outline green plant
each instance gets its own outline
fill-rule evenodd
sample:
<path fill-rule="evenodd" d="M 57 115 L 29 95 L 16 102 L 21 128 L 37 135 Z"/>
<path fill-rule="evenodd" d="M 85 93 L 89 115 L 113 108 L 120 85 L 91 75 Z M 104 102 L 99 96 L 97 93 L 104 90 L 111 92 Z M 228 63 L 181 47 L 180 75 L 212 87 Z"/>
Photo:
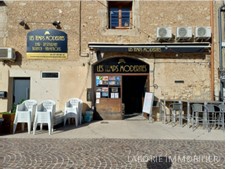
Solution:
<path fill-rule="evenodd" d="M 3 114 L 1 115 L 5 114 L 9 114 L 9 112 L 1 112 L 0 114 Z"/>
<path fill-rule="evenodd" d="M 11 108 L 11 113 L 16 113 L 16 111 L 17 105 L 20 104 L 26 100 L 23 99 L 17 104 L 13 104 L 12 110 Z"/>
<path fill-rule="evenodd" d="M 14 104 L 11 110 L 12 113 L 15 113 L 16 111 L 17 104 Z"/>

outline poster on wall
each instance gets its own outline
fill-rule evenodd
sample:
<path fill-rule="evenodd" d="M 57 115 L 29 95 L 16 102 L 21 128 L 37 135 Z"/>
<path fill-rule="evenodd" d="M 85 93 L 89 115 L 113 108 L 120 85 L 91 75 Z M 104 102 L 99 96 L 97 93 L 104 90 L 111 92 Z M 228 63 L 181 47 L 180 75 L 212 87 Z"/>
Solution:
<path fill-rule="evenodd" d="M 100 98 L 101 96 L 101 92 L 96 92 L 96 98 Z"/>
<path fill-rule="evenodd" d="M 102 76 L 102 84 L 104 85 L 108 85 L 108 76 Z"/>
<path fill-rule="evenodd" d="M 28 32 L 27 37 L 27 58 L 30 59 L 66 59 L 68 50 L 67 49 L 67 35 L 65 32 L 54 29 L 39 29 Z"/>
<path fill-rule="evenodd" d="M 111 92 L 115 92 L 113 93 L 118 92 L 118 87 L 112 87 L 111 90 Z"/>
<path fill-rule="evenodd" d="M 115 98 L 115 93 L 111 93 L 111 98 Z"/>
<path fill-rule="evenodd" d="M 119 93 L 115 93 L 115 98 L 119 98 Z"/>
<path fill-rule="evenodd" d="M 106 87 L 102 87 L 102 93 L 101 94 L 103 98 L 107 98 L 108 96 L 108 88 Z"/>
<path fill-rule="evenodd" d="M 116 86 L 120 85 L 120 76 L 109 76 L 109 85 L 118 85 Z"/>

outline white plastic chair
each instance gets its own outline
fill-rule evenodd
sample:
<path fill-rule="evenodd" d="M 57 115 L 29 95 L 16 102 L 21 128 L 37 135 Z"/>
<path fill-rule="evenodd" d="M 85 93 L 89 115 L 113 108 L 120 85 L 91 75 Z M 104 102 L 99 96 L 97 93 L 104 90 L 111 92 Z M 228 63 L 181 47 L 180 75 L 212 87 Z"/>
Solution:
<path fill-rule="evenodd" d="M 77 128 L 78 124 L 81 124 L 82 120 L 82 100 L 77 98 L 72 98 L 70 99 L 65 103 L 64 120 L 64 127 L 66 124 L 66 120 L 69 118 L 75 118 L 75 124 Z"/>
<path fill-rule="evenodd" d="M 82 124 L 82 114 L 83 102 L 80 98 L 79 100 L 80 103 L 79 108 L 79 124 Z"/>
<path fill-rule="evenodd" d="M 35 115 L 33 130 L 33 134 L 35 134 L 35 131 L 37 127 L 38 122 L 40 125 L 40 130 L 42 130 L 42 125 L 43 123 L 48 124 L 49 136 L 53 132 L 54 116 L 56 109 L 56 105 L 55 101 L 51 100 L 43 100 L 37 107 Z"/>
<path fill-rule="evenodd" d="M 15 118 L 14 119 L 13 134 L 14 134 L 18 123 L 27 123 L 28 133 L 29 134 L 30 134 L 33 121 L 36 108 L 37 102 L 38 101 L 32 100 L 27 100 L 22 103 L 17 105 L 16 110 Z"/>

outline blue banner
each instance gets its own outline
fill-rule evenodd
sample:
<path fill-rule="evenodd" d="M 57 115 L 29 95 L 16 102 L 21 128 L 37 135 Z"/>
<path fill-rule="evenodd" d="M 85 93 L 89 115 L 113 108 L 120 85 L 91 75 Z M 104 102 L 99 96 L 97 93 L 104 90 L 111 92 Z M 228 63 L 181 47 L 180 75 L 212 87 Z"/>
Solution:
<path fill-rule="evenodd" d="M 52 29 L 38 29 L 27 33 L 27 58 L 32 59 L 66 59 L 68 50 L 67 49 L 67 34 L 64 32 L 58 30 Z"/>

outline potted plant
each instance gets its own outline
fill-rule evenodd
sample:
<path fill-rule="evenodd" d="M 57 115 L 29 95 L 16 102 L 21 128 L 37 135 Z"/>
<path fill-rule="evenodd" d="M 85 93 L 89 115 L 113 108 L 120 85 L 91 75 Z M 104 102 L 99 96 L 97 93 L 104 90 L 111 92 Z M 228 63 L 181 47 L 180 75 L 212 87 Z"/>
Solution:
<path fill-rule="evenodd" d="M 12 134 L 13 132 L 13 125 L 15 114 L 16 113 L 2 112 L 1 115 L 3 119 L 3 121 L 1 125 L 1 133 L 4 134 Z"/>
<path fill-rule="evenodd" d="M 1 129 L 0 133 L 3 134 L 13 134 L 13 126 L 16 110 L 17 104 L 14 104 L 10 112 L 4 112 L 0 113 L 1 114 L 0 117 L 4 118 L 3 119 L 3 121 L 1 125 Z M 19 131 L 21 128 L 21 124 L 18 124 L 17 127 L 16 131 Z M 22 100 L 19 104 L 23 102 L 25 100 Z"/>

